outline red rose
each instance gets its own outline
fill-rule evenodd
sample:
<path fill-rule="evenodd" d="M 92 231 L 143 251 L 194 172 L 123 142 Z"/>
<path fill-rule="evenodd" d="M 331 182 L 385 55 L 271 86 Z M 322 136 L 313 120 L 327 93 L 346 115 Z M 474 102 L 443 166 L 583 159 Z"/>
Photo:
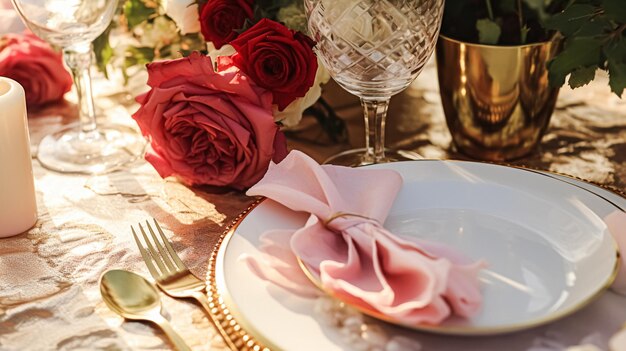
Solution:
<path fill-rule="evenodd" d="M 312 50 L 315 43 L 308 37 L 302 33 L 291 30 L 279 23 L 264 18 L 251 28 L 239 35 L 231 44 L 237 51 L 233 58 L 234 63 L 260 86 L 271 91 L 273 95 L 273 103 L 278 105 L 279 110 L 283 110 L 298 97 L 303 97 L 314 83 L 318 65 L 316 56 Z"/>
<path fill-rule="evenodd" d="M 18 82 L 23 86 L 26 96 L 26 101 L 29 107 L 35 107 L 62 99 L 64 94 L 72 88 L 72 79 L 69 73 L 64 68 L 61 54 L 54 51 L 48 44 L 31 33 L 21 34 L 8 34 L 0 37 L 0 75 L 10 78 Z"/>
<path fill-rule="evenodd" d="M 209 0 L 202 8 L 200 14 L 200 19 L 201 31 L 206 41 L 212 41 L 216 49 L 220 49 L 223 45 L 228 43 L 238 36 L 237 30 L 243 28 L 245 21 L 253 18 L 252 0 Z"/>
<path fill-rule="evenodd" d="M 270 92 L 257 86 L 236 67 L 232 66 L 222 72 L 215 72 L 210 58 L 194 52 L 190 57 L 169 61 L 155 62 L 148 65 L 150 91 L 137 99 L 141 106 L 133 115 L 144 136 L 149 137 L 150 145 L 146 158 L 163 177 L 174 175 L 186 183 L 233 187 L 239 189 L 250 187 L 263 177 L 271 161 L 279 162 L 287 155 L 286 140 L 273 120 Z"/>

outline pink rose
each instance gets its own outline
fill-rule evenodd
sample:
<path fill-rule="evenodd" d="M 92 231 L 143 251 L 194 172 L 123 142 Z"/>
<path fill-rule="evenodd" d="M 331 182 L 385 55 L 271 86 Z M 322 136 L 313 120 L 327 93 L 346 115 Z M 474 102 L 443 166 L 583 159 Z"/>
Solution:
<path fill-rule="evenodd" d="M 150 92 L 137 97 L 141 107 L 133 116 L 144 135 L 150 138 L 150 146 L 146 158 L 164 178 L 173 174 L 188 184 L 199 185 L 230 186 L 240 190 L 249 187 L 262 178 L 272 160 L 277 163 L 287 155 L 286 140 L 273 120 L 271 93 L 257 86 L 235 66 L 216 73 L 210 58 L 194 52 L 190 57 L 169 61 L 150 63 L 148 67 Z"/>
<path fill-rule="evenodd" d="M 26 101 L 29 107 L 36 107 L 62 99 L 64 94 L 72 88 L 72 78 L 63 66 L 61 54 L 56 52 L 46 43 L 31 33 L 21 34 L 8 34 L 0 37 L 0 75 L 13 79 L 22 85 L 26 94 Z"/>

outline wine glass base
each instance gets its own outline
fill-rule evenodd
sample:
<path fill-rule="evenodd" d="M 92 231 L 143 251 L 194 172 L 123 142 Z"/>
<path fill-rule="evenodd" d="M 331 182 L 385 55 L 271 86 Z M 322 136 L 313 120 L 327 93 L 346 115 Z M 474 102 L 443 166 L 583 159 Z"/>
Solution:
<path fill-rule="evenodd" d="M 110 124 L 98 125 L 97 129 L 91 132 L 82 132 L 80 125 L 75 124 L 45 137 L 39 145 L 37 157 L 44 168 L 63 173 L 102 174 L 117 170 L 142 156 L 146 145 L 145 139 L 135 130 L 127 126 Z"/>
<path fill-rule="evenodd" d="M 365 147 L 356 149 L 348 150 L 335 155 L 325 160 L 323 163 L 337 165 L 355 167 L 369 165 L 377 163 L 384 163 L 400 161 L 406 161 L 424 159 L 420 155 L 412 151 L 398 150 L 385 149 L 385 158 L 374 163 L 374 159 L 367 156 Z"/>

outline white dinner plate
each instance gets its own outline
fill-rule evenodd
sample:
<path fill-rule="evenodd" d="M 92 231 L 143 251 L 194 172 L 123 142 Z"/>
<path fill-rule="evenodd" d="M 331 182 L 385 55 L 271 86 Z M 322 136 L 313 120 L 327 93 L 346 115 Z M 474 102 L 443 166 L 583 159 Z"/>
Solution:
<path fill-rule="evenodd" d="M 618 250 L 602 219 L 609 214 L 626 208 L 626 200 L 589 184 L 561 176 L 522 169 L 474 162 L 425 160 L 377 165 L 370 167 L 395 169 L 405 180 L 384 227 L 393 233 L 446 243 L 474 259 L 484 259 L 490 264 L 480 275 L 484 300 L 481 312 L 471 319 L 451 318 L 438 326 L 415 325 L 410 328 L 437 333 L 463 335 L 491 335 L 530 328 L 555 320 L 580 309 L 595 298 L 612 283 L 618 268 Z M 314 300 L 302 298 L 258 278 L 239 260 L 243 254 L 258 256 L 259 237 L 265 230 L 300 228 L 308 216 L 290 210 L 268 199 L 255 207 L 232 228 L 221 244 L 215 264 L 215 285 L 227 311 L 244 330 L 263 344 L 272 348 L 288 350 L 342 350 L 346 347 L 321 323 L 315 319 Z"/>

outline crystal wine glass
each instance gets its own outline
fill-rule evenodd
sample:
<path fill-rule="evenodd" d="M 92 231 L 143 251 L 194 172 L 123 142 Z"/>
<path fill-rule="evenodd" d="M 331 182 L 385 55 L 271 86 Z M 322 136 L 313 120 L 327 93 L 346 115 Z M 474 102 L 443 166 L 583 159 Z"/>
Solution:
<path fill-rule="evenodd" d="M 90 73 L 92 58 L 92 49 L 91 42 L 107 28 L 117 8 L 118 0 L 12 0 L 14 7 L 33 33 L 53 45 L 63 48 L 63 57 L 72 74 L 78 98 L 79 112 L 79 122 L 46 136 L 40 143 L 37 156 L 44 167 L 64 173 L 83 173 L 90 174 L 105 173 L 119 168 L 141 156 L 146 142 L 134 129 L 123 125 L 105 124 L 101 125 L 97 124 Z"/>
<path fill-rule="evenodd" d="M 365 125 L 365 149 L 350 150 L 332 157 L 325 162 L 352 166 L 419 158 L 419 156 L 411 152 L 386 150 L 384 146 L 385 121 L 388 107 L 391 96 L 404 90 L 419 74 L 433 52 L 440 28 L 443 10 L 444 0 L 304 0 L 310 34 L 317 43 L 316 50 L 318 56 L 338 84 L 351 93 L 360 97 L 364 109 Z"/>

